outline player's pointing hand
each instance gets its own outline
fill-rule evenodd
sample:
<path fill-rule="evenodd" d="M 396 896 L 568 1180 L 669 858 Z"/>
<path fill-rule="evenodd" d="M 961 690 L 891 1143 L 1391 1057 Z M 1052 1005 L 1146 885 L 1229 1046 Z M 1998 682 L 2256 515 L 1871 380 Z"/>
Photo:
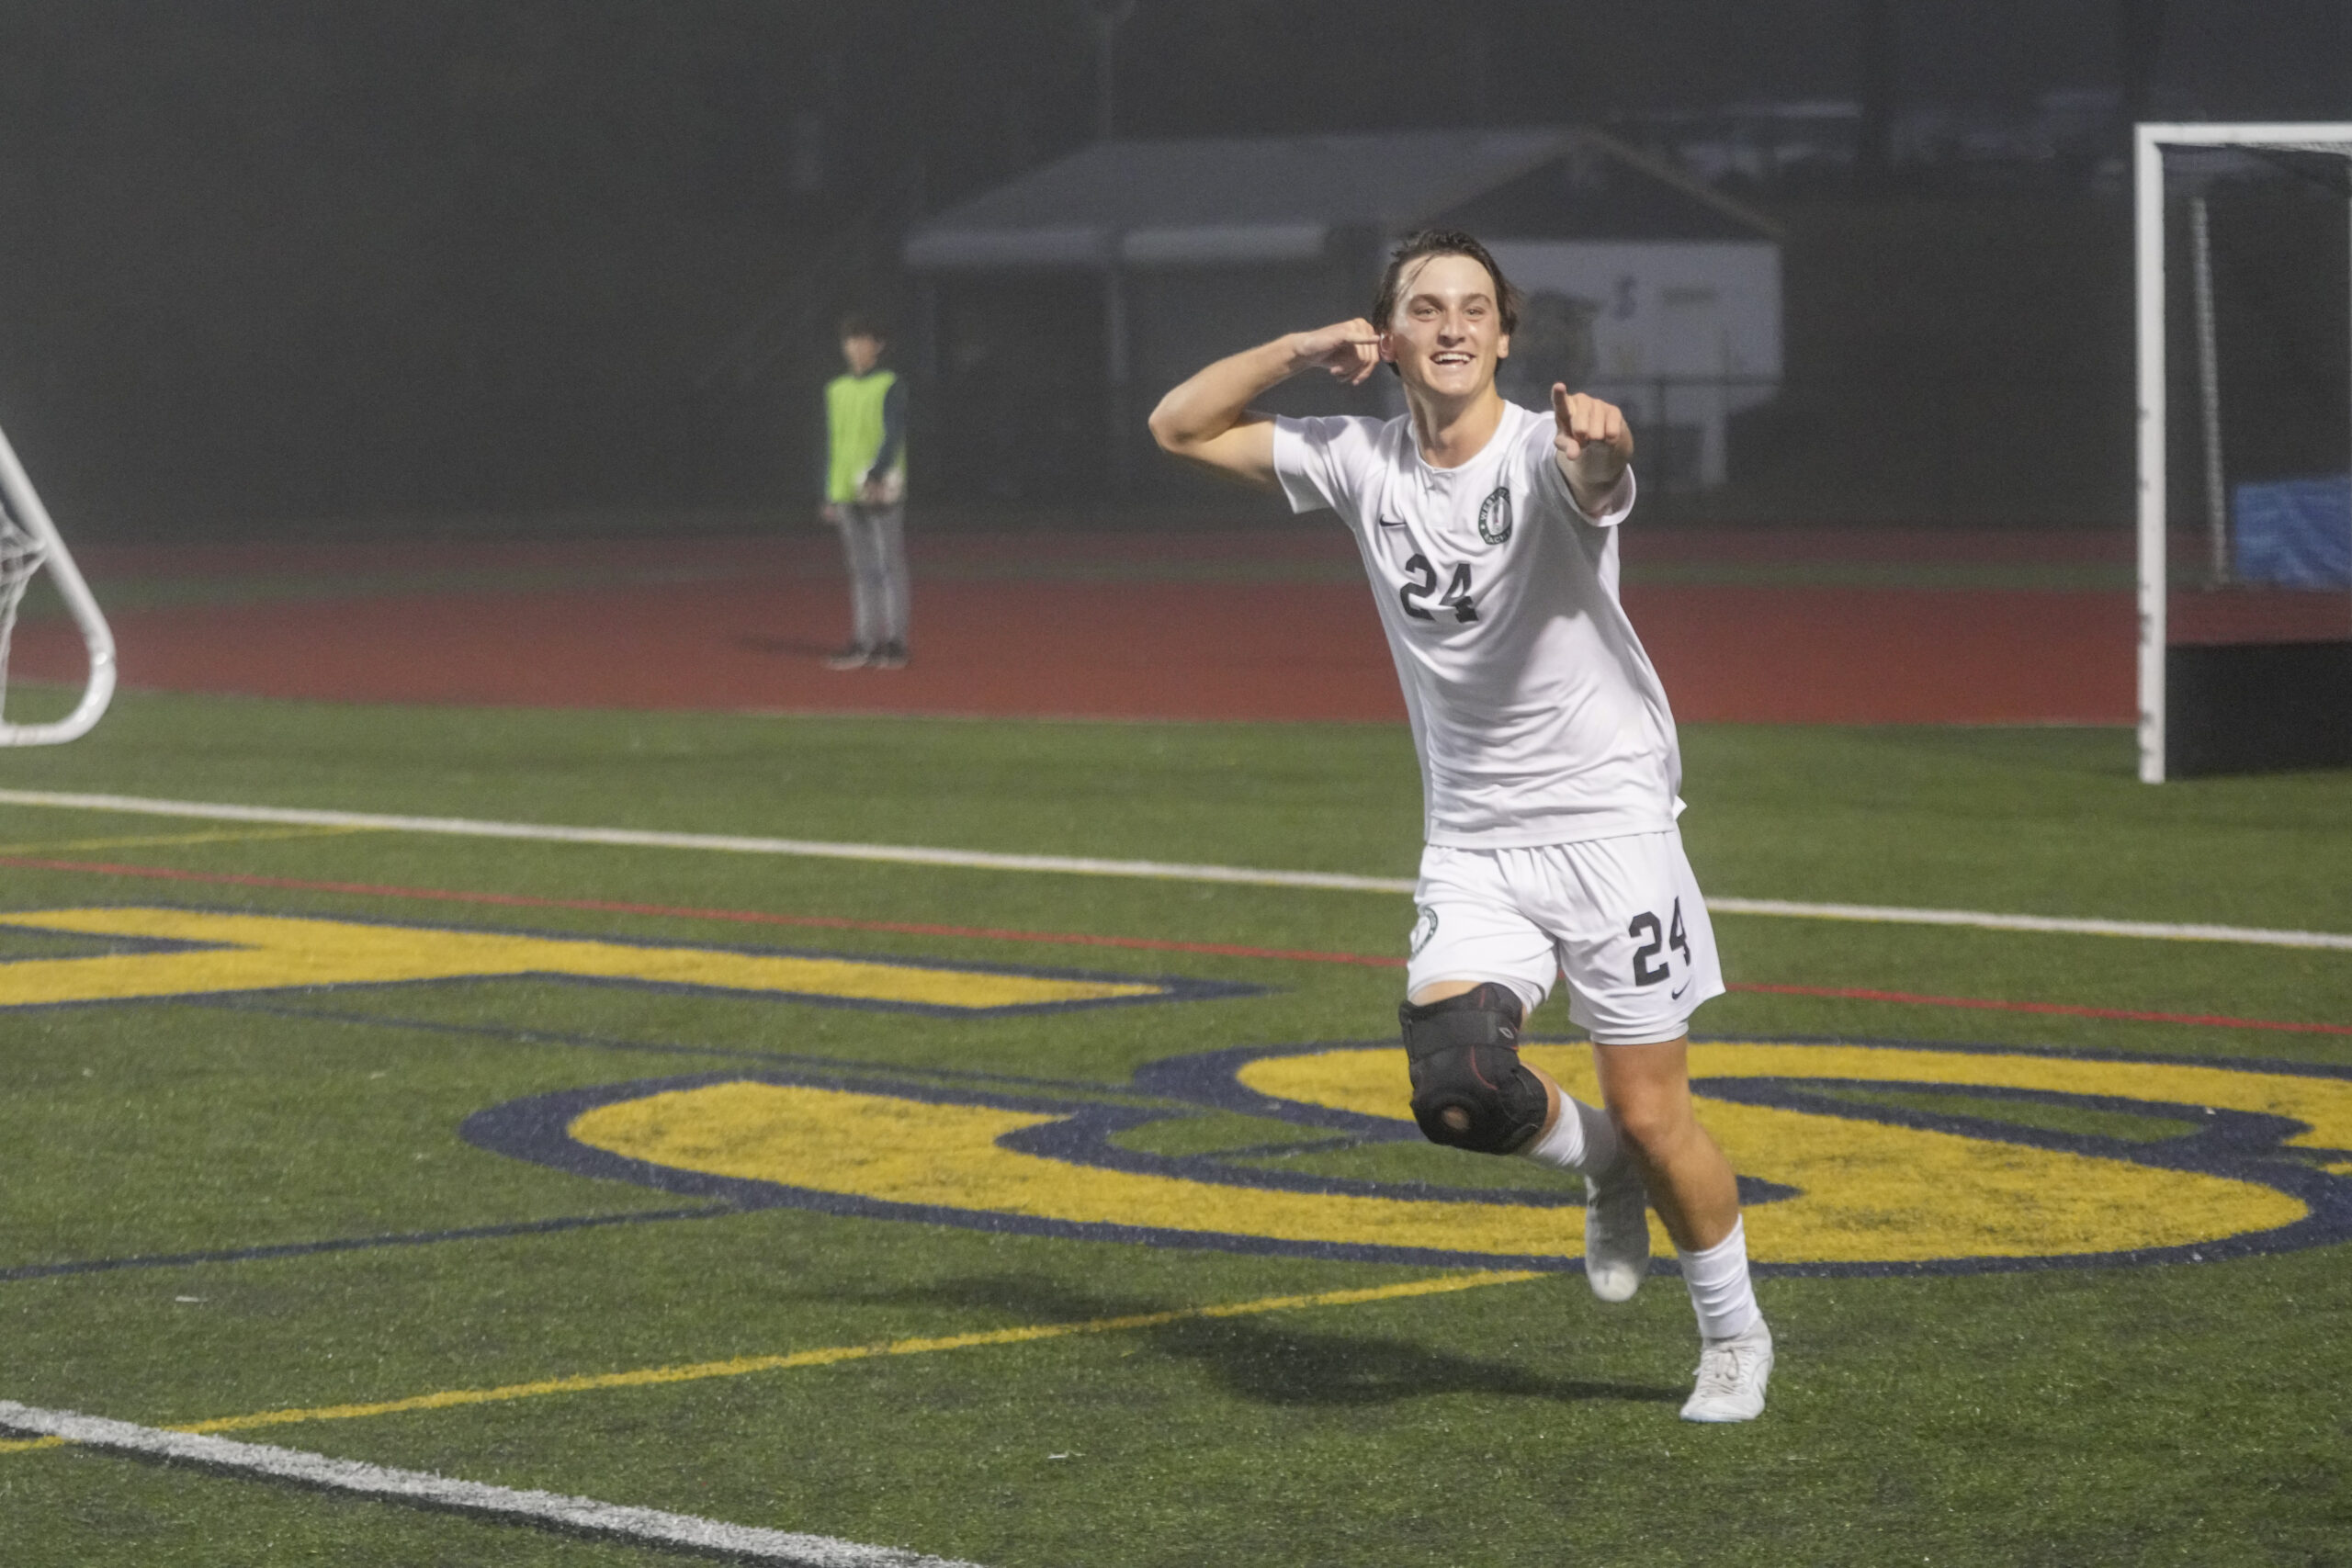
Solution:
<path fill-rule="evenodd" d="M 1630 463 L 1634 451 L 1634 438 L 1621 411 L 1614 405 L 1586 394 L 1569 392 L 1564 383 L 1554 383 L 1551 394 L 1555 423 L 1555 444 L 1556 459 L 1580 506 L 1598 502 L 1611 491 Z"/>
<path fill-rule="evenodd" d="M 1293 336 L 1294 373 L 1319 367 L 1351 385 L 1357 385 L 1371 375 L 1379 363 L 1379 335 L 1367 320 L 1358 318 Z"/>

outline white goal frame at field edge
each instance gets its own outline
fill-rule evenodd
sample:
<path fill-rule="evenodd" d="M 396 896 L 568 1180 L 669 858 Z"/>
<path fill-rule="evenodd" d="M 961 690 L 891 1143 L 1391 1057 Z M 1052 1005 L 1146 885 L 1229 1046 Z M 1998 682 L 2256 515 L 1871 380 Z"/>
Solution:
<path fill-rule="evenodd" d="M 0 683 L 0 747 L 63 743 L 87 733 L 106 712 L 117 682 L 116 652 L 112 634 L 96 603 L 6 437 L 0 431 L 0 500 L 4 500 L 10 521 L 40 549 L 40 570 L 48 573 L 83 637 L 88 659 L 88 673 L 80 701 L 65 717 L 50 723 L 15 724 L 5 721 L 6 685 Z M 6 649 L 0 645 L 0 671 L 5 671 Z"/>
<path fill-rule="evenodd" d="M 2145 783 L 2162 783 L 2165 776 L 2166 595 L 2168 576 L 2165 320 L 2165 212 L 2163 152 L 2165 147 L 2326 150 L 2352 159 L 2352 123 L 2140 124 L 2135 126 L 2133 167 L 2138 407 L 2138 701 L 2139 776 Z M 2209 353 L 2200 375 L 2209 448 L 2218 422 Z M 2199 278 L 2201 333 L 2210 339 L 2210 284 Z M 2352 231 L 2352 202 L 2347 202 L 2347 231 Z"/>

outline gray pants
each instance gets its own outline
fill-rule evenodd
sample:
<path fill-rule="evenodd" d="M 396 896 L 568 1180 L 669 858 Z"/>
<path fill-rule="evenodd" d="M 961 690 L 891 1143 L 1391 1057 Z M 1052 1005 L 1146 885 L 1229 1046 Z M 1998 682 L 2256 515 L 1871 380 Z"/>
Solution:
<path fill-rule="evenodd" d="M 851 584 L 854 642 L 867 649 L 908 641 L 910 615 L 910 577 L 904 540 L 903 503 L 885 505 L 841 503 L 837 512 Z"/>

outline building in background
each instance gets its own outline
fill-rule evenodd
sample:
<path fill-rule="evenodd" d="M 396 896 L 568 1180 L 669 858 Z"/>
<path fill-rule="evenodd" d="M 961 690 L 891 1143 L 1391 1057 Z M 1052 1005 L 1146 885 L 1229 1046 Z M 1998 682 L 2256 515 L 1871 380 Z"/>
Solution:
<path fill-rule="evenodd" d="M 1528 299 L 1502 383 L 1507 396 L 1539 407 L 1554 379 L 1622 402 L 1640 428 L 1647 472 L 1668 488 L 1708 488 L 1730 478 L 1733 417 L 1772 399 L 1781 377 L 1781 237 L 1770 221 L 1678 169 L 1591 130 L 1541 129 L 1101 142 L 943 211 L 910 231 L 903 255 L 917 281 L 925 341 L 918 372 L 933 379 L 941 425 L 929 434 L 944 488 L 990 499 L 1035 502 L 1174 491 L 1189 482 L 1149 460 L 1140 423 L 1159 392 L 1213 358 L 1294 329 L 1364 312 L 1393 241 L 1420 226 L 1464 227 L 1484 239 Z M 1353 391 L 1310 378 L 1280 388 L 1267 401 L 1283 412 L 1393 412 L 1401 407 L 1385 377 Z"/>

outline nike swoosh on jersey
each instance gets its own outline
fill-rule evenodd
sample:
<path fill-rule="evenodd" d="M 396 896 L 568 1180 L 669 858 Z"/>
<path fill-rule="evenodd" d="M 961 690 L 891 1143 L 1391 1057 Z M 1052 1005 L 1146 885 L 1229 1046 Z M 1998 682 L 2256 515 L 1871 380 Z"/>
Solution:
<path fill-rule="evenodd" d="M 1403 518 L 1396 519 L 1378 518 L 1377 522 L 1379 526 L 1388 528 L 1402 528 L 1406 526 L 1406 522 Z"/>
<path fill-rule="evenodd" d="M 1679 999 L 1690 988 L 1691 982 L 1690 978 L 1686 978 L 1683 986 L 1670 992 L 1670 999 Z"/>

